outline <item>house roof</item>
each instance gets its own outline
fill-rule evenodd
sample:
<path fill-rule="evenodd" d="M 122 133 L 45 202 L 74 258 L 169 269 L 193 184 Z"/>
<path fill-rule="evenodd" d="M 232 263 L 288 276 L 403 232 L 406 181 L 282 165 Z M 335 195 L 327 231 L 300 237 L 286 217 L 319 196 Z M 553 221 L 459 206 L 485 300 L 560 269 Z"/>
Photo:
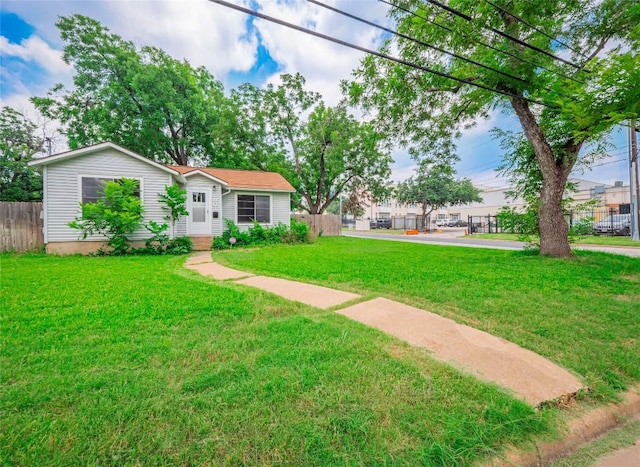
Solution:
<path fill-rule="evenodd" d="M 244 189 L 268 191 L 283 191 L 292 192 L 296 190 L 292 186 L 280 173 L 271 172 L 231 169 L 224 169 L 204 167 L 174 166 L 170 165 L 167 167 L 181 174 L 186 178 L 197 173 L 213 178 L 234 189 Z"/>
<path fill-rule="evenodd" d="M 111 142 L 104 142 L 102 143 L 60 153 L 45 157 L 32 160 L 27 164 L 30 166 L 44 166 L 66 160 L 85 155 L 96 153 L 108 148 L 113 149 L 131 157 L 153 166 L 159 169 L 177 176 L 175 171 L 164 165 L 142 156 L 116 144 Z"/>
<path fill-rule="evenodd" d="M 77 157 L 96 153 L 106 149 L 113 149 L 171 174 L 182 180 L 196 174 L 200 174 L 232 189 L 245 189 L 263 191 L 277 191 L 294 192 L 295 190 L 287 180 L 280 174 L 273 172 L 213 168 L 165 165 L 161 164 L 111 142 L 102 143 L 49 156 L 32 160 L 28 165 L 33 166 L 44 166 Z"/>

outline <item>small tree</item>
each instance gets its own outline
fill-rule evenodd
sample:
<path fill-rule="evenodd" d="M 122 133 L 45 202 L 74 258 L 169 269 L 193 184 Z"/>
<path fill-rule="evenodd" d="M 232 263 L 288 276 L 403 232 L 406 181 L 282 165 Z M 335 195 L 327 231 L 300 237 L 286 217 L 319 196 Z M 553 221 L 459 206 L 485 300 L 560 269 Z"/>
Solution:
<path fill-rule="evenodd" d="M 423 164 L 416 169 L 416 176 L 400 183 L 396 190 L 396 198 L 399 203 L 421 205 L 423 218 L 423 228 L 426 227 L 426 218 L 433 210 L 448 206 L 462 205 L 482 201 L 479 192 L 468 179 L 454 180 L 452 167 L 445 165 L 427 165 Z"/>
<path fill-rule="evenodd" d="M 170 185 L 165 188 L 166 193 L 159 193 L 159 202 L 164 205 L 164 209 L 169 213 L 163 218 L 169 222 L 170 220 L 172 232 L 175 236 L 175 223 L 181 216 L 188 216 L 188 211 L 186 208 L 187 190 L 181 188 L 177 185 Z"/>
<path fill-rule="evenodd" d="M 82 215 L 68 224 L 71 228 L 82 230 L 81 238 L 85 239 L 89 236 L 95 234 L 104 235 L 107 239 L 106 246 L 111 249 L 107 251 L 101 248 L 99 252 L 103 254 L 120 255 L 128 253 L 130 249 L 130 242 L 127 236 L 142 226 L 143 216 L 143 209 L 140 198 L 135 194 L 138 190 L 138 181 L 124 178 L 119 180 L 106 183 L 104 189 L 104 198 L 91 202 L 81 204 Z"/>

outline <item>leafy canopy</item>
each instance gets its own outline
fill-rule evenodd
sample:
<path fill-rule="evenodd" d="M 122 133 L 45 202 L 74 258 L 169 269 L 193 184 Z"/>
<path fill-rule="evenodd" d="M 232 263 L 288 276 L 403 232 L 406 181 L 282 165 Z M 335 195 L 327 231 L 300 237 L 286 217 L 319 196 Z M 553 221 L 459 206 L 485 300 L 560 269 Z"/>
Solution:
<path fill-rule="evenodd" d="M 629 118 L 637 118 L 640 111 L 640 69 L 637 65 L 640 46 L 640 4 L 621 0 L 594 2 L 590 0 L 506 1 L 449 0 L 447 11 L 433 3 L 420 0 L 398 0 L 390 11 L 399 32 L 420 40 L 422 44 L 404 38 L 390 37 L 381 49 L 385 52 L 393 52 L 406 61 L 466 80 L 468 85 L 372 56 L 365 57 L 355 73 L 355 82 L 343 84 L 343 89 L 353 101 L 376 115 L 377 128 L 402 145 L 409 146 L 413 155 L 455 157 L 457 139 L 464 130 L 498 111 L 517 116 L 533 158 L 525 161 L 539 168 L 540 225 L 541 253 L 562 256 L 570 254 L 567 238 L 568 228 L 562 217 L 561 202 L 564 186 L 584 147 L 604 140 L 613 126 Z M 425 42 L 458 54 L 453 57 L 426 47 Z M 503 92 L 503 94 L 473 86 L 474 83 Z M 469 58 L 477 63 L 471 63 L 459 57 Z"/>
<path fill-rule="evenodd" d="M 34 155 L 43 150 L 43 138 L 36 135 L 38 126 L 20 112 L 6 105 L 0 112 L 0 201 L 38 201 L 42 199 L 42 180 L 37 171 L 27 165 Z"/>
<path fill-rule="evenodd" d="M 64 123 L 63 131 L 72 149 L 108 140 L 124 146 L 149 158 L 181 165 L 194 164 L 213 165 L 221 167 L 246 167 L 250 146 L 236 142 L 242 135 L 237 130 L 239 117 L 236 104 L 224 95 L 222 84 L 203 67 L 194 68 L 188 62 L 176 60 L 158 48 L 146 46 L 138 48 L 134 43 L 114 34 L 94 19 L 77 14 L 60 18 L 56 24 L 65 43 L 63 59 L 75 68 L 73 87 L 69 90 L 58 84 L 44 97 L 32 98 L 33 103 L 45 115 Z"/>
<path fill-rule="evenodd" d="M 298 196 L 294 201 L 296 205 L 312 214 L 322 214 L 341 193 L 364 190 L 375 193 L 384 193 L 390 172 L 391 158 L 384 148 L 382 137 L 372 124 L 358 121 L 343 104 L 332 107 L 326 105 L 319 94 L 305 89 L 305 79 L 299 74 L 293 75 L 283 74 L 280 86 L 269 85 L 264 91 L 253 90 L 254 95 L 249 112 L 257 118 L 263 128 L 272 135 L 274 144 L 288 152 L 280 170 L 291 182 L 297 190 Z"/>
<path fill-rule="evenodd" d="M 456 180 L 451 167 L 443 164 L 422 164 L 416 170 L 416 175 L 399 184 L 396 189 L 396 198 L 399 203 L 405 204 L 418 205 L 422 208 L 423 220 L 426 224 L 426 217 L 434 210 L 450 206 L 462 205 L 482 201 L 479 192 L 468 179 Z"/>

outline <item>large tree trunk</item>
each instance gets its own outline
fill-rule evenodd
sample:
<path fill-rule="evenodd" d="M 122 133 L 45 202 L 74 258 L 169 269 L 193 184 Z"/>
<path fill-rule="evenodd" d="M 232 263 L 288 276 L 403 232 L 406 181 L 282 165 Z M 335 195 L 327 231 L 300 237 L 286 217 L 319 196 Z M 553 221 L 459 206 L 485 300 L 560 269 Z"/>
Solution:
<path fill-rule="evenodd" d="M 565 220 L 562 208 L 562 200 L 568 176 L 575 161 L 575 154 L 559 162 L 528 105 L 526 101 L 512 97 L 511 101 L 514 109 L 521 123 L 524 133 L 532 147 L 540 166 L 543 177 L 539 213 L 540 255 L 559 257 L 567 257 L 572 255 L 568 237 L 568 225 Z M 579 145 L 571 150 L 577 154 Z"/>
<path fill-rule="evenodd" d="M 540 255 L 550 255 L 556 257 L 567 257 L 572 255 L 568 239 L 569 226 L 564 217 L 562 206 L 562 202 L 564 191 L 568 177 L 564 174 L 564 170 L 557 169 L 555 174 L 545 174 L 541 191 L 541 201 L 539 213 Z"/>

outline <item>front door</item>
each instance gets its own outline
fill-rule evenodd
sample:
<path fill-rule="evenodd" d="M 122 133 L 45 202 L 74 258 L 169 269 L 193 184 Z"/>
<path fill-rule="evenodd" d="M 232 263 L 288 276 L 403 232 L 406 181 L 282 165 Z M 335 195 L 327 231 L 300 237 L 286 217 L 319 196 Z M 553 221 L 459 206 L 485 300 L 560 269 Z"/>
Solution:
<path fill-rule="evenodd" d="M 188 235 L 211 235 L 211 215 L 210 211 L 211 201 L 211 190 L 203 189 L 190 189 L 188 192 L 189 207 L 188 226 Z"/>

